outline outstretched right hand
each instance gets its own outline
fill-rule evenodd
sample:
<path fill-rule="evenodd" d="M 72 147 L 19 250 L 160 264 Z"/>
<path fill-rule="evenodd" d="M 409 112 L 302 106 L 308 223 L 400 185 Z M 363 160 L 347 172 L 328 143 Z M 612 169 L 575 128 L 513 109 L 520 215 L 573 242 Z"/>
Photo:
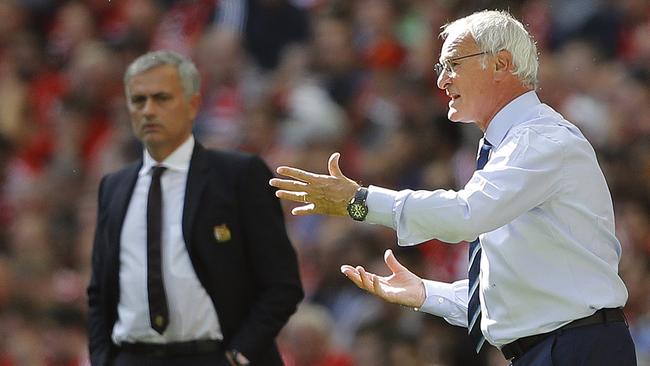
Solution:
<path fill-rule="evenodd" d="M 292 179 L 273 178 L 269 181 L 270 185 L 279 189 L 276 193 L 276 197 L 304 204 L 303 206 L 297 207 L 292 210 L 292 215 L 301 215 L 320 214 L 336 216 L 347 216 L 347 206 L 350 201 L 360 186 L 354 181 L 346 177 L 342 172 L 339 166 L 340 153 L 333 153 L 330 157 L 328 163 L 329 175 L 318 174 L 291 167 L 283 166 L 277 168 L 277 173 Z"/>

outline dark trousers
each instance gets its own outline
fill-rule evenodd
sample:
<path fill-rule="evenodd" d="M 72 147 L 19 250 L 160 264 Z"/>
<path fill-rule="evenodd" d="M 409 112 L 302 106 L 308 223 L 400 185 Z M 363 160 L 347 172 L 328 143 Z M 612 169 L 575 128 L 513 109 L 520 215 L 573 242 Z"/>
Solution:
<path fill-rule="evenodd" d="M 511 366 L 636 366 L 636 355 L 634 345 L 628 328 L 625 323 L 618 323 L 598 324 L 559 331 L 545 339 L 513 362 Z"/>
<path fill-rule="evenodd" d="M 222 352 L 217 352 L 191 356 L 175 357 L 154 357 L 132 354 L 127 352 L 119 351 L 111 364 L 114 366 L 189 366 L 215 366 L 228 365 Z"/>

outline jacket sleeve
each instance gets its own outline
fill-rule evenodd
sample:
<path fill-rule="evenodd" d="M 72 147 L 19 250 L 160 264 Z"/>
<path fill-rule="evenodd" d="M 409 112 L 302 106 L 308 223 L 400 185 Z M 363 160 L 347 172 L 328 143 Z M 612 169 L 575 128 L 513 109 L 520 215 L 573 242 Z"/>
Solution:
<path fill-rule="evenodd" d="M 103 236 L 106 218 L 106 211 L 104 207 L 105 202 L 103 195 L 106 178 L 101 181 L 99 188 L 97 219 L 91 262 L 92 267 L 91 278 L 87 290 L 89 312 L 88 313 L 88 326 L 89 352 L 92 366 L 102 366 L 107 364 L 108 354 L 111 347 L 110 332 L 106 323 L 105 312 L 101 300 L 102 296 L 100 282 L 103 271 L 104 248 L 106 247 Z"/>
<path fill-rule="evenodd" d="M 275 196 L 273 188 L 267 184 L 272 175 L 271 171 L 258 156 L 248 160 L 248 164 L 238 185 L 237 199 L 242 206 L 241 213 L 249 259 L 252 265 L 254 280 L 257 285 L 257 297 L 248 316 L 227 347 L 238 350 L 244 354 L 253 356 L 263 350 L 267 350 L 273 343 L 276 336 L 292 314 L 296 311 L 297 305 L 304 296 L 300 279 L 296 254 L 286 232 L 283 214 L 279 200 Z"/>

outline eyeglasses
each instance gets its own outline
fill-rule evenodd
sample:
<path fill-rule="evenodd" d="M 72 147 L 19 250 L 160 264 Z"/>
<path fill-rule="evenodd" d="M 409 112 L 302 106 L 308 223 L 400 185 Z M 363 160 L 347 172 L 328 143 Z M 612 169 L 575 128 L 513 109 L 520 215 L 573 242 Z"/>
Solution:
<path fill-rule="evenodd" d="M 439 62 L 434 65 L 434 69 L 438 77 L 445 72 L 450 73 L 454 72 L 453 67 L 457 65 L 451 64 L 460 60 L 481 55 L 487 54 L 489 52 L 479 52 L 473 54 L 457 57 L 449 59 Z"/>

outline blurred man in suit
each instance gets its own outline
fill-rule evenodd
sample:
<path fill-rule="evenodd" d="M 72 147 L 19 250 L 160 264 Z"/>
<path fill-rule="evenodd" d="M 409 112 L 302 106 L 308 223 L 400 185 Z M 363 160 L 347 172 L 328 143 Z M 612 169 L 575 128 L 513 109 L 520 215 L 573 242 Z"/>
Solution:
<path fill-rule="evenodd" d="M 100 183 L 97 225 L 92 258 L 92 277 L 88 288 L 90 357 L 93 365 L 282 365 L 274 339 L 303 297 L 295 253 L 287 236 L 280 204 L 266 183 L 272 174 L 260 158 L 244 154 L 206 150 L 193 139 L 192 126 L 200 101 L 198 71 L 190 60 L 174 52 L 159 51 L 142 55 L 128 67 L 124 79 L 126 96 L 134 133 L 144 146 L 142 159 L 117 172 L 105 176 Z"/>

